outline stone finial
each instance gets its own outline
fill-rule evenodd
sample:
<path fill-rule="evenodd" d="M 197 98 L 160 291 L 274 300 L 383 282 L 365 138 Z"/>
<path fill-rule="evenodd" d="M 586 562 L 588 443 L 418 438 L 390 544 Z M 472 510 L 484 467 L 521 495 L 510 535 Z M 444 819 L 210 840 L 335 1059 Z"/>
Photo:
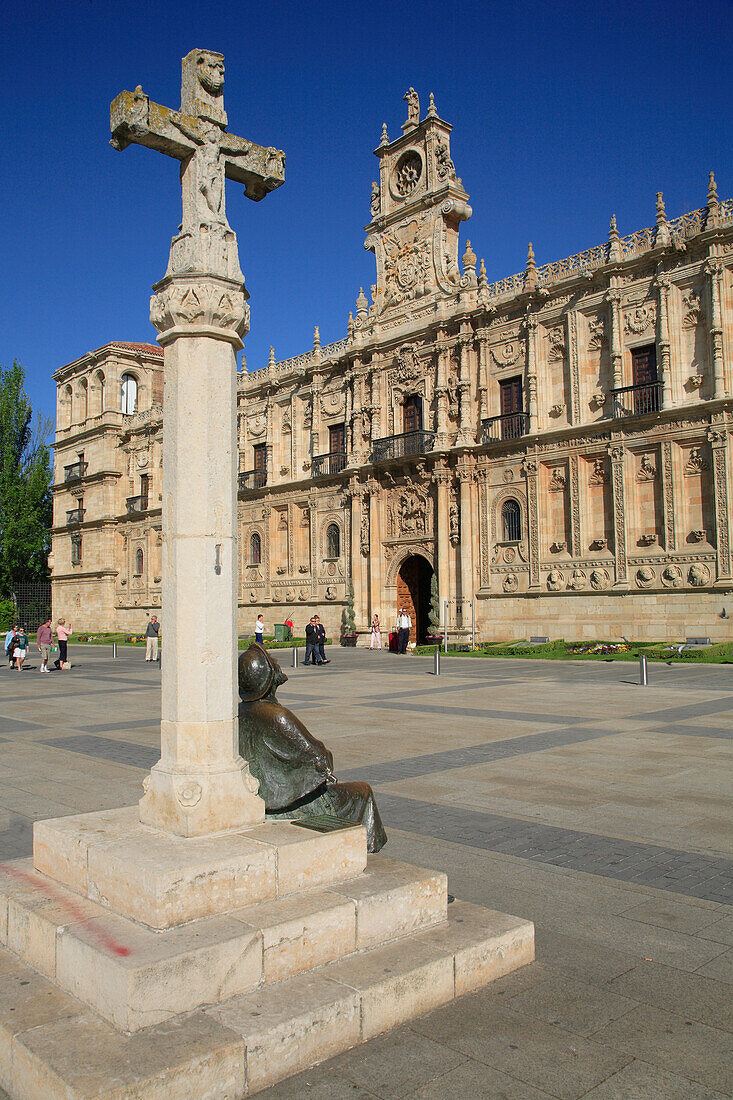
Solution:
<path fill-rule="evenodd" d="M 389 144 L 389 140 L 387 126 L 386 122 L 383 121 L 381 138 L 380 143 L 380 147 L 384 146 Z"/>
<path fill-rule="evenodd" d="M 534 251 L 531 241 L 528 247 L 527 261 L 524 284 L 525 291 L 534 291 L 537 286 L 537 276 Z"/>
<path fill-rule="evenodd" d="M 666 217 L 665 205 L 663 199 L 663 194 L 661 191 L 656 194 L 656 219 L 657 225 L 655 233 L 655 246 L 659 247 L 668 246 L 671 242 L 671 235 Z"/>
<path fill-rule="evenodd" d="M 356 301 L 356 312 L 357 318 L 366 317 L 368 313 L 368 301 L 364 293 L 363 287 L 360 287 L 360 291 Z"/>
<path fill-rule="evenodd" d="M 438 115 L 435 103 L 434 96 L 433 92 L 429 92 L 429 105 L 427 113 L 427 117 L 430 118 L 438 117 Z"/>
<path fill-rule="evenodd" d="M 318 325 L 314 329 L 313 351 L 320 351 L 321 345 L 320 334 Z"/>
<path fill-rule="evenodd" d="M 622 250 L 617 226 L 617 222 L 615 214 L 610 218 L 608 258 L 608 262 L 619 262 L 622 258 Z"/>
<path fill-rule="evenodd" d="M 354 320 L 352 311 L 349 312 L 347 327 L 347 334 L 350 339 L 354 336 Z"/>
<path fill-rule="evenodd" d="M 710 171 L 708 188 L 705 226 L 709 228 L 717 225 L 719 220 L 719 202 L 716 183 L 713 171 Z"/>
<path fill-rule="evenodd" d="M 480 258 L 479 266 L 478 285 L 480 289 L 488 289 L 488 283 L 484 258 Z"/>
<path fill-rule="evenodd" d="M 268 364 L 268 370 L 274 370 L 276 366 L 276 362 L 274 350 L 274 346 L 270 346 L 270 350 Z"/>
<path fill-rule="evenodd" d="M 462 258 L 463 265 L 465 274 L 473 274 L 475 277 L 475 273 L 477 258 L 471 246 L 470 240 L 466 240 L 466 248 Z"/>

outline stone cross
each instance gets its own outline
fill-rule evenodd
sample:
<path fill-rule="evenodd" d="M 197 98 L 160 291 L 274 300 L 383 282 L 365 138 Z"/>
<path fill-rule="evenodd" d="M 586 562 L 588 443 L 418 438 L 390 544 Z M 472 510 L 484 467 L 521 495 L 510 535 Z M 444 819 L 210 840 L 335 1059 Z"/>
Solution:
<path fill-rule="evenodd" d="M 120 151 L 135 142 L 181 160 L 183 220 L 172 242 L 166 276 L 154 286 L 149 312 L 164 353 L 162 513 L 163 517 L 161 758 L 144 782 L 139 817 L 144 824 L 186 837 L 211 835 L 263 821 L 264 807 L 256 781 L 238 751 L 236 656 L 238 625 L 236 354 L 248 329 L 247 294 L 239 265 L 236 238 L 225 216 L 224 177 L 244 183 L 246 195 L 257 201 L 284 182 L 284 154 L 229 134 L 223 103 L 224 64 L 222 54 L 197 49 L 183 59 L 181 111 L 173 111 L 151 101 L 141 88 L 121 93 L 111 104 L 112 146 Z"/>

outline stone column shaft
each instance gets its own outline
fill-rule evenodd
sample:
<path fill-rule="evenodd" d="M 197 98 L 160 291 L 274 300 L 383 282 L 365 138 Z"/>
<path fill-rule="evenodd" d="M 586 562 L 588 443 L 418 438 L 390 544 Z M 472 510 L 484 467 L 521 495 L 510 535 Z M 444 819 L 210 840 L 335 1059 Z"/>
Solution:
<path fill-rule="evenodd" d="M 669 305 L 669 279 L 665 277 L 659 277 L 657 281 L 658 289 L 658 318 L 659 376 L 662 383 L 661 408 L 669 408 L 672 403 L 671 376 L 671 352 L 668 309 Z"/>
<path fill-rule="evenodd" d="M 437 567 L 441 623 L 443 618 L 443 602 L 451 599 L 451 577 L 449 512 L 450 504 L 450 472 L 445 468 L 436 468 L 435 475 L 437 486 L 437 520 L 438 548 Z"/>
<path fill-rule="evenodd" d="M 727 466 L 728 437 L 724 428 L 712 428 L 708 434 L 711 448 L 713 471 L 713 485 L 715 505 L 716 533 L 718 564 L 718 580 L 731 578 L 731 556 L 729 508 L 728 473 Z"/>
<path fill-rule="evenodd" d="M 612 288 L 607 295 L 610 313 L 609 333 L 610 339 L 610 353 L 612 370 L 613 388 L 617 389 L 623 386 L 623 348 L 621 308 L 621 291 Z"/>
<path fill-rule="evenodd" d="M 621 445 L 613 445 L 608 449 L 611 460 L 611 478 L 613 509 L 615 572 L 616 574 L 615 583 L 616 587 L 628 587 L 627 549 L 624 477 L 624 464 L 625 450 Z"/>
<path fill-rule="evenodd" d="M 469 613 L 468 609 L 474 593 L 473 574 L 473 543 L 474 535 L 472 521 L 472 471 L 467 470 L 459 473 L 460 499 L 460 542 L 461 596 L 463 604 L 463 620 L 464 626 Z"/>
<path fill-rule="evenodd" d="M 536 342 L 537 322 L 534 317 L 528 317 L 526 322 L 527 328 L 526 355 L 526 396 L 529 425 L 529 433 L 532 434 L 538 430 L 537 383 L 537 361 Z"/>
<path fill-rule="evenodd" d="M 527 518 L 529 557 L 529 589 L 538 589 L 540 585 L 539 538 L 538 470 L 537 461 L 532 458 L 524 461 L 523 470 L 526 478 L 527 494 Z"/>
<path fill-rule="evenodd" d="M 726 396 L 725 368 L 723 354 L 723 333 L 721 300 L 722 296 L 722 288 L 723 266 L 721 262 L 708 261 L 705 268 L 710 277 L 711 317 L 710 335 L 711 339 L 713 358 L 714 398 L 722 398 Z"/>
<path fill-rule="evenodd" d="M 263 821 L 264 804 L 257 794 L 258 785 L 238 751 L 236 660 L 237 639 L 236 350 L 241 347 L 244 308 L 243 285 L 207 276 L 173 276 L 157 284 L 150 309 L 165 356 L 163 463 L 163 639 L 161 721 L 161 759 L 151 771 L 140 806 L 141 822 L 184 836 L 201 836 Z M 226 300 L 240 324 L 228 329 L 217 324 L 217 302 Z M 198 310 L 193 324 L 183 305 L 193 293 L 209 302 L 210 315 Z M 191 640 L 196 638 L 196 659 L 192 661 Z"/>

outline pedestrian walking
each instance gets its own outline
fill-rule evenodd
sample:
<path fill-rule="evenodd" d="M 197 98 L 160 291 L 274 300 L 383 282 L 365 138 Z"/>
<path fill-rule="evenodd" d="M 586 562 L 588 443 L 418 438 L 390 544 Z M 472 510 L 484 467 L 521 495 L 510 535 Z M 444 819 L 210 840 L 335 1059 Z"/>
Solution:
<path fill-rule="evenodd" d="M 18 632 L 18 625 L 13 625 L 6 635 L 5 640 L 5 653 L 8 660 L 9 667 L 13 669 L 14 663 L 14 658 L 13 654 L 14 646 L 14 640 Z"/>
<path fill-rule="evenodd" d="M 147 626 L 145 634 L 146 642 L 146 653 L 145 662 L 151 661 L 154 662 L 158 660 L 158 645 L 160 626 L 157 616 L 153 615 Z"/>
<path fill-rule="evenodd" d="M 371 632 L 370 649 L 377 649 L 381 650 L 382 646 L 381 637 L 381 631 L 379 618 L 376 613 L 373 617 L 371 625 Z"/>
<path fill-rule="evenodd" d="M 261 645 L 264 645 L 264 618 L 263 614 L 259 614 L 256 621 L 254 631 L 255 641 Z"/>
<path fill-rule="evenodd" d="M 38 650 L 41 655 L 41 662 L 39 672 L 44 673 L 51 673 L 47 666 L 53 643 L 53 632 L 51 626 L 51 620 L 47 619 L 38 627 L 36 637 Z"/>
<path fill-rule="evenodd" d="M 397 617 L 398 649 L 398 653 L 404 654 L 407 650 L 407 646 L 409 642 L 412 620 L 405 607 L 401 608 Z"/>
<path fill-rule="evenodd" d="M 56 633 L 59 649 L 59 656 L 54 665 L 60 670 L 69 669 L 68 656 L 68 639 L 73 633 L 71 622 L 66 625 L 65 618 L 59 618 L 57 626 Z"/>
<path fill-rule="evenodd" d="M 305 629 L 306 643 L 306 649 L 304 663 L 306 665 L 310 664 L 315 665 L 321 663 L 319 652 L 318 638 L 316 628 L 316 616 L 312 616 Z"/>
<path fill-rule="evenodd" d="M 320 663 L 323 664 L 330 663 L 330 660 L 326 658 L 325 654 L 326 634 L 325 628 L 321 622 L 319 616 L 315 616 L 316 633 L 318 649 L 318 654 L 320 658 Z"/>
<path fill-rule="evenodd" d="M 29 642 L 25 626 L 21 626 L 16 635 L 13 643 L 14 647 L 13 651 L 16 670 L 21 671 L 24 661 L 27 655 Z"/>

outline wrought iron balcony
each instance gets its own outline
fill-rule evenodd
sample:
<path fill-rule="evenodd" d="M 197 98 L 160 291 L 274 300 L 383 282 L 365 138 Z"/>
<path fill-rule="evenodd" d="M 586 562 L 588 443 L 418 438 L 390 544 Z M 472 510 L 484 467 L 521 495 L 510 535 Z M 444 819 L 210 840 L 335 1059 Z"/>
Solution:
<path fill-rule="evenodd" d="M 140 494 L 140 495 L 126 498 L 126 508 L 128 513 L 140 513 L 146 511 L 148 507 L 148 494 Z"/>
<path fill-rule="evenodd" d="M 340 473 L 346 467 L 347 457 L 344 452 L 333 452 L 313 457 L 312 462 L 311 473 L 312 477 L 320 477 Z"/>
<path fill-rule="evenodd" d="M 66 522 L 67 526 L 77 525 L 83 522 L 83 518 L 86 510 L 80 506 L 75 509 L 69 510 L 66 511 Z"/>
<path fill-rule="evenodd" d="M 86 473 L 89 464 L 81 460 L 75 463 L 64 467 L 64 481 L 69 482 L 81 479 Z"/>
<path fill-rule="evenodd" d="M 524 412 L 517 412 L 493 417 L 482 420 L 481 442 L 484 444 L 493 442 L 516 439 L 526 435 L 528 430 L 528 415 Z"/>
<path fill-rule="evenodd" d="M 614 418 L 644 415 L 659 412 L 661 405 L 661 396 L 662 382 L 656 382 L 649 384 L 617 388 L 612 390 L 614 404 L 613 409 Z"/>
<path fill-rule="evenodd" d="M 416 430 L 373 441 L 371 457 L 372 463 L 424 454 L 432 449 L 435 441 L 436 432 L 425 430 Z"/>
<path fill-rule="evenodd" d="M 267 471 L 262 469 L 258 469 L 239 473 L 238 478 L 238 487 L 239 491 L 249 491 L 263 488 L 267 483 Z"/>

